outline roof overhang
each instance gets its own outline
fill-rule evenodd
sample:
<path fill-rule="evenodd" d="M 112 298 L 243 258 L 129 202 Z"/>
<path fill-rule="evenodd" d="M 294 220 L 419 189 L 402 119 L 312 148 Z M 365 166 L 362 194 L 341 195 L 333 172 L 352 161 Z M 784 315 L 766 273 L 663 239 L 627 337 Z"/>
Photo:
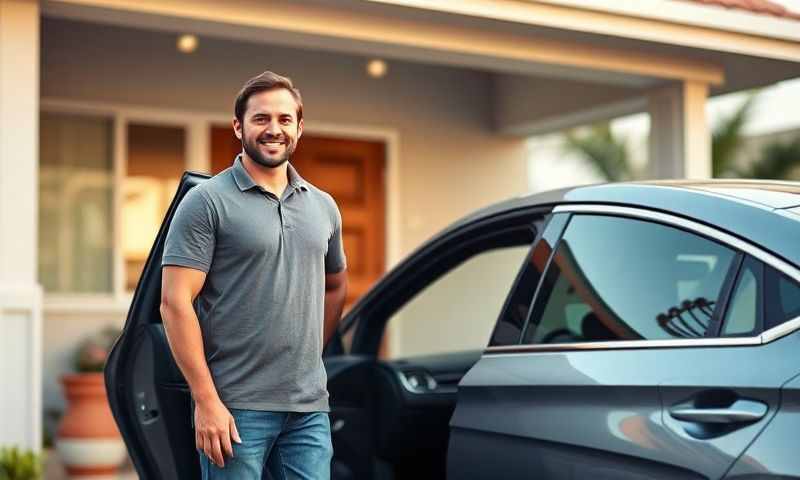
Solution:
<path fill-rule="evenodd" d="M 551 106 L 534 99 L 530 118 L 499 122 L 495 126 L 499 131 L 517 135 L 537 133 L 644 109 L 650 92 L 674 81 L 708 84 L 712 95 L 767 85 L 800 75 L 800 22 L 726 10 L 685 2 L 665 0 L 622 2 L 611 0 L 298 0 L 194 0 L 42 0 L 43 15 L 155 30 L 192 33 L 261 44 L 286 46 L 469 68 L 494 74 L 496 115 L 503 117 L 504 105 L 517 104 L 517 92 L 539 92 L 550 97 Z M 553 98 L 566 100 L 556 104 Z"/>
<path fill-rule="evenodd" d="M 264 2 L 252 0 L 190 2 L 186 0 L 45 0 L 42 11 L 47 15 L 155 29 L 190 29 L 199 33 L 243 40 L 374 55 L 381 55 L 408 60 L 458 65 L 495 71 L 562 77 L 620 84 L 643 86 L 655 79 L 695 80 L 717 85 L 724 82 L 723 68 L 711 62 L 679 56 L 645 52 L 571 39 L 563 35 L 548 35 L 533 28 L 534 24 L 520 21 L 540 15 L 535 9 L 555 7 L 524 2 L 492 2 L 487 1 L 437 2 L 407 0 L 367 1 L 279 1 Z M 540 23 L 539 27 L 554 28 Z M 512 23 L 508 16 L 517 17 Z"/>

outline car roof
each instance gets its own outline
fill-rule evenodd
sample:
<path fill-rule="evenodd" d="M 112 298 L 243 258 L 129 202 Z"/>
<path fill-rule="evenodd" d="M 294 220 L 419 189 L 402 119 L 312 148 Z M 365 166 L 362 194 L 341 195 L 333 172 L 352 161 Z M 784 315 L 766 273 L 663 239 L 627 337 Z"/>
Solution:
<path fill-rule="evenodd" d="M 799 267 L 800 265 L 800 182 L 756 180 L 664 180 L 656 181 L 599 184 L 566 188 L 517 197 L 482 209 L 458 221 L 453 227 L 509 211 L 540 206 L 552 206 L 568 204 L 605 204 L 643 208 L 665 212 L 684 217 L 712 226 L 766 249 Z"/>

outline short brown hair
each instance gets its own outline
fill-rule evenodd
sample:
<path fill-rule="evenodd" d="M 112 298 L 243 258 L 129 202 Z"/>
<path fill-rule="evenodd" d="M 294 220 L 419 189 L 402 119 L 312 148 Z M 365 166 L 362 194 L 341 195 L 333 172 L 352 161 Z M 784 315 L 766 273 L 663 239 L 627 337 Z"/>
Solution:
<path fill-rule="evenodd" d="M 239 122 L 243 123 L 248 100 L 254 94 L 269 90 L 278 89 L 286 89 L 291 93 L 297 104 L 297 122 L 303 119 L 303 107 L 302 98 L 298 89 L 294 87 L 291 79 L 277 74 L 270 71 L 266 71 L 248 80 L 243 86 L 236 98 L 234 107 L 235 115 Z"/>

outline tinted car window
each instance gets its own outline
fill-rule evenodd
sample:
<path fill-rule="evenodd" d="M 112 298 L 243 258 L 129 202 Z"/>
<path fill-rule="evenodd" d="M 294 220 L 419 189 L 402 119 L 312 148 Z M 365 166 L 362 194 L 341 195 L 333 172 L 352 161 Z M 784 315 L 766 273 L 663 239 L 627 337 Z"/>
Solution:
<path fill-rule="evenodd" d="M 780 272 L 771 267 L 766 267 L 766 286 L 765 290 L 766 298 L 766 313 L 765 330 L 800 316 L 800 285 L 796 282 Z"/>
<path fill-rule="evenodd" d="M 522 269 L 521 269 L 511 293 L 494 329 L 490 342 L 490 346 L 514 345 L 519 343 L 524 325 L 527 318 L 533 297 L 554 247 L 558 240 L 569 216 L 568 214 L 556 214 L 549 221 L 542 236 L 531 250 Z"/>
<path fill-rule="evenodd" d="M 722 336 L 728 336 L 754 334 L 759 327 L 762 308 L 761 304 L 762 278 L 761 270 L 762 264 L 751 257 L 747 257 L 743 263 L 722 324 Z"/>
<path fill-rule="evenodd" d="M 609 216 L 575 215 L 570 221 L 542 282 L 524 337 L 524 343 L 555 343 L 618 340 L 693 338 L 705 336 L 724 281 L 735 255 L 734 251 L 706 238 L 675 228 L 652 222 Z"/>

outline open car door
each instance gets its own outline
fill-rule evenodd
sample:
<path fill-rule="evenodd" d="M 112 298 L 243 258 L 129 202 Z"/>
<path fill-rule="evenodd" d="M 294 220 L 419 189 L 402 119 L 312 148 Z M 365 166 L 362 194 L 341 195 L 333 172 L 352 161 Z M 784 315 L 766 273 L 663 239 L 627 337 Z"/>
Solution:
<path fill-rule="evenodd" d="M 131 304 L 123 332 L 110 353 L 105 369 L 105 381 L 111 409 L 140 479 L 196 479 L 200 477 L 199 465 L 191 422 L 190 392 L 187 384 L 171 354 L 159 311 L 161 286 L 161 262 L 166 234 L 179 202 L 190 189 L 208 179 L 208 175 L 188 172 L 183 175 L 177 192 L 167 212 L 145 265 Z"/>

